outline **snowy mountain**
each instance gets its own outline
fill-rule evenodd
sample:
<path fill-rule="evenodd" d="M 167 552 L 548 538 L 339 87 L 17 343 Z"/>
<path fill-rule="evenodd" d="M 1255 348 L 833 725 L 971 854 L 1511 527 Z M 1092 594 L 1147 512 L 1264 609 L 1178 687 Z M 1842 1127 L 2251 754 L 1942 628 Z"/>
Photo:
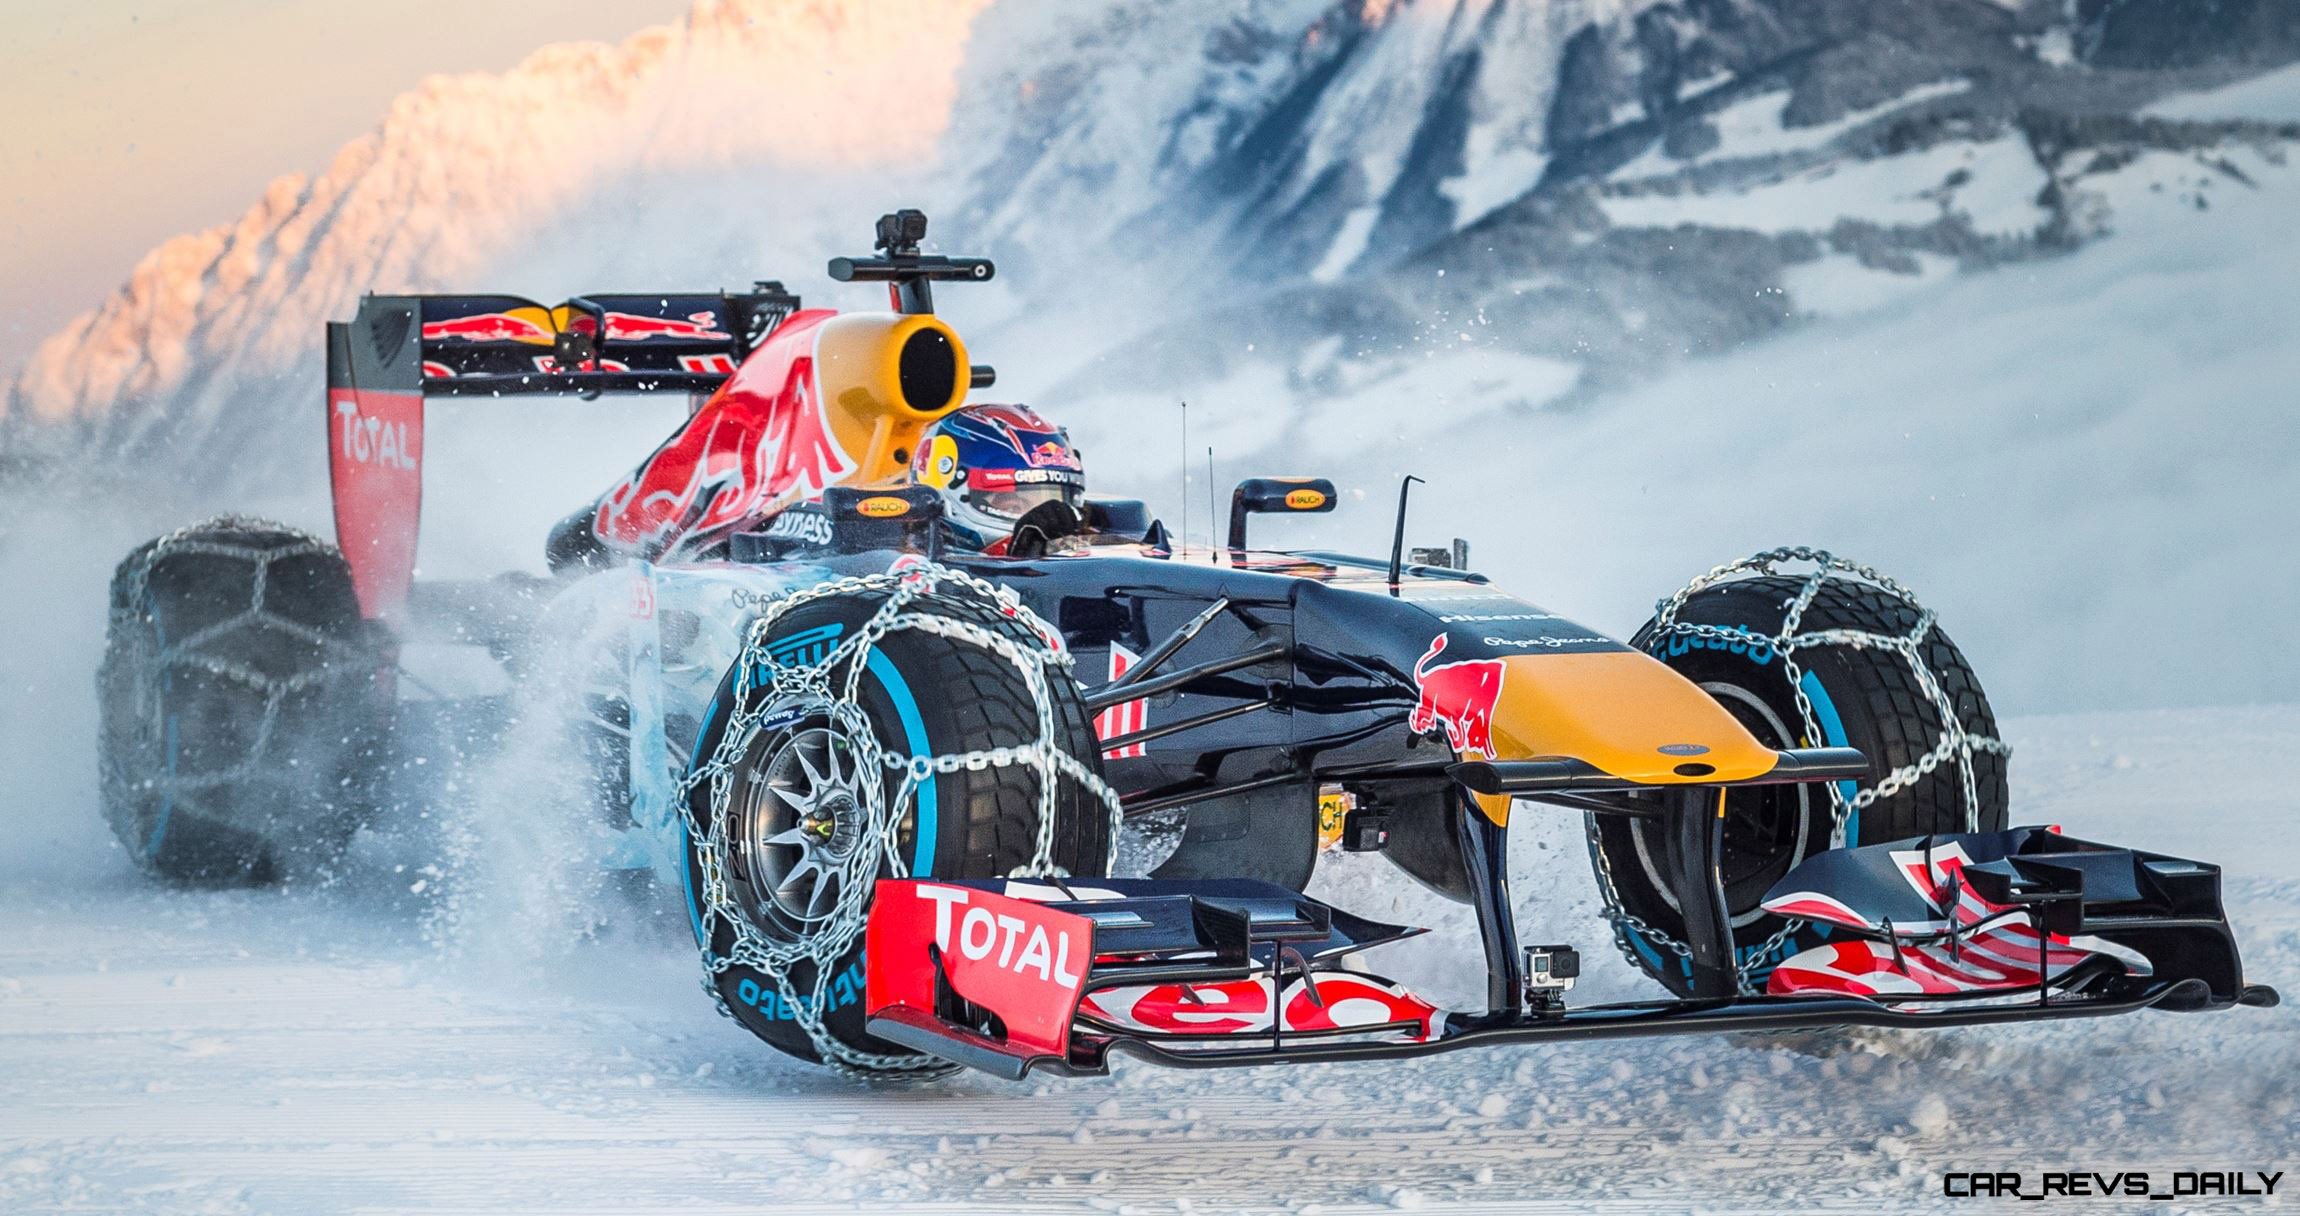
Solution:
<path fill-rule="evenodd" d="M 2061 255 L 2117 230 L 2121 210 L 2167 197 L 2204 211 L 2215 193 L 2255 187 L 2250 170 L 2283 164 L 2300 126 L 2257 120 L 2188 121 L 2140 114 L 2151 101 L 2243 73 L 2231 60 L 2291 59 L 2300 37 L 2260 16 L 2222 48 L 2197 35 L 2151 59 L 2152 34 L 2130 28 L 2126 6 L 2016 6 L 1949 0 L 1884 0 L 1856 5 L 1770 0 L 1695 0 L 1673 4 L 1547 6 L 1543 30 L 1496 34 L 1512 5 L 1401 6 L 1302 55 L 1229 148 L 1261 151 L 1192 164 L 1173 207 L 1262 290 L 1176 317 L 1149 346 L 1156 356 L 1072 379 L 1069 392 L 1167 398 L 1256 364 L 1281 374 L 1292 397 L 1318 397 L 1402 374 L 1434 353 L 1465 348 L 1503 360 L 1528 406 L 1584 400 L 1689 354 L 1713 353 L 1825 316 L 1865 310 L 1962 272 Z M 1358 85 L 1401 45 L 1413 45 L 1418 109 L 1411 139 L 1370 144 L 1356 160 L 1334 152 L 1330 132 L 1368 120 Z M 1479 27 L 1450 52 L 1438 33 Z M 1263 172 L 1249 188 L 1235 184 L 1247 162 Z M 1068 163 L 1066 147 L 1032 137 Z"/>
<path fill-rule="evenodd" d="M 1334 4 L 1327 0 L 1265 0 L 1249 5 L 1128 0 L 1099 7 L 1092 22 L 1055 21 L 1027 6 L 998 5 L 979 24 L 953 135 L 970 146 L 974 208 L 983 228 L 1033 249 L 1067 252 L 1110 243 L 1125 230 L 1171 259 L 1170 241 L 1196 235 L 1199 248 L 1250 274 L 1331 281 L 1361 263 L 1379 264 L 1411 252 L 1534 186 L 1546 163 L 1554 115 L 1577 104 L 1559 89 L 1571 46 L 1624 23 L 1651 0 L 1540 4 L 1463 0 Z"/>
<path fill-rule="evenodd" d="M 224 482 L 259 480 L 276 468 L 277 430 L 297 437 L 318 389 L 320 323 L 348 315 L 362 292 L 480 290 L 533 254 L 583 272 L 599 225 L 628 232 L 650 208 L 674 209 L 706 179 L 715 187 L 744 182 L 750 194 L 716 194 L 718 234 L 757 245 L 777 235 L 760 217 L 780 181 L 827 179 L 871 165 L 900 164 L 929 154 L 939 133 L 975 0 L 700 0 L 681 24 L 647 30 L 618 45 L 547 46 L 509 74 L 435 77 L 397 101 L 373 133 L 345 147 L 322 175 L 281 177 L 236 224 L 174 238 L 141 261 L 114 297 L 45 343 L 9 388 L 0 448 L 21 459 L 29 452 L 105 451 L 216 465 Z M 683 243 L 689 262 L 723 252 L 709 233 Z M 531 286 L 554 299 L 584 287 L 552 274 Z M 688 217 L 666 214 L 656 228 L 692 228 Z M 798 242 L 819 265 L 819 242 Z"/>
<path fill-rule="evenodd" d="M 2272 3 L 1998 3 L 1987 0 L 1114 0 L 935 4 L 922 0 L 703 0 L 685 21 L 611 46 L 550 47 L 507 75 L 431 79 L 316 178 L 284 177 L 235 225 L 175 239 L 146 257 L 116 296 L 48 341 L 9 386 L 0 438 L 11 465 L 98 451 L 204 467 L 217 490 L 313 466 L 298 436 L 318 385 L 317 328 L 366 291 L 508 289 L 553 298 L 581 290 L 742 284 L 770 274 L 813 289 L 823 257 L 892 200 L 928 204 L 940 237 L 1000 256 L 1009 384 L 1074 399 L 1174 395 L 1258 368 L 1297 400 L 1407 376 L 1431 354 L 1465 349 L 1526 408 L 1582 400 L 1674 361 L 1927 288 L 1955 272 L 2056 255 L 2114 232 L 2122 208 L 2168 197 L 2199 207 L 2285 156 L 2299 129 L 2253 120 L 2195 121 L 2139 115 L 2147 103 L 2300 55 L 2290 8 Z"/>

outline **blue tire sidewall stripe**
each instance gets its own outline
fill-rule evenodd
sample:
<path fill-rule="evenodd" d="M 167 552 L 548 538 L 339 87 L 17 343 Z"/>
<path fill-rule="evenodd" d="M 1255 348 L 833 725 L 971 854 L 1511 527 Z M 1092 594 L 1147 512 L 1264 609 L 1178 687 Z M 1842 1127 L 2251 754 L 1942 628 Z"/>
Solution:
<path fill-rule="evenodd" d="M 1799 684 L 1812 705 L 1816 719 L 1822 731 L 1824 746 L 1845 747 L 1849 745 L 1841 717 L 1825 687 L 1813 671 L 1805 670 Z M 1855 809 L 1848 812 L 1845 828 L 1845 841 L 1847 848 L 1859 844 L 1859 811 Z M 1850 778 L 1837 783 L 1839 794 L 1850 807 L 1858 794 L 1858 783 Z"/>
<path fill-rule="evenodd" d="M 927 731 L 915 694 L 896 664 L 875 646 L 866 659 L 866 669 L 879 683 L 894 706 L 910 755 L 931 755 Z M 931 877 L 939 838 L 938 782 L 933 777 L 918 784 L 915 796 L 914 848 L 909 871 L 912 877 Z M 681 878 L 691 928 L 700 946 L 707 950 L 710 945 L 700 914 L 694 874 L 694 846 L 690 816 L 681 815 L 681 831 L 686 846 L 682 851 Z M 688 772 L 693 772 L 703 761 L 703 742 L 709 738 L 727 693 L 723 691 L 709 707 L 689 759 Z"/>
<path fill-rule="evenodd" d="M 928 756 L 933 754 L 917 701 L 906 679 L 884 652 L 874 647 L 867 657 L 867 670 L 877 679 L 892 701 L 904 732 L 906 745 L 912 756 Z M 939 815 L 937 779 L 930 777 L 918 784 L 915 795 L 914 845 L 910 871 L 911 877 L 932 877 L 932 867 L 939 835 Z"/>

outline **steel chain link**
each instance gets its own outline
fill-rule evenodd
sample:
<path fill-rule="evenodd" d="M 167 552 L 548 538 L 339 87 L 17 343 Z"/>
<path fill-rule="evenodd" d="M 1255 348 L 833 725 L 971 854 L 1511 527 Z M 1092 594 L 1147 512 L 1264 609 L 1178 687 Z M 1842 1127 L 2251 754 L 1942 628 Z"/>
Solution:
<path fill-rule="evenodd" d="M 1848 799 L 1837 781 L 1823 784 L 1832 806 L 1831 848 L 1845 848 L 1848 822 L 1854 814 L 1913 785 L 1953 760 L 1958 765 L 1965 831 L 1977 831 L 1980 808 L 1972 758 L 1977 752 L 2009 757 L 2010 747 L 1998 738 L 1968 732 L 1956 707 L 1924 659 L 1921 648 L 1938 620 L 1907 587 L 1869 566 L 1843 559 L 1825 551 L 1800 546 L 1776 548 L 1712 568 L 1657 604 L 1651 644 L 1674 636 L 1767 650 L 1780 656 L 1807 739 L 1823 738 L 1797 656 L 1802 651 L 1832 646 L 1894 652 L 1906 663 L 1943 725 L 1935 745 L 1915 761 L 1901 766 Z M 1692 596 L 1715 585 L 1744 578 L 1779 574 L 1783 563 L 1811 564 L 1778 632 L 1768 637 L 1743 629 L 1678 621 L 1677 615 Z M 1918 614 L 1908 632 L 1896 635 L 1844 628 L 1800 632 L 1804 615 L 1830 581 L 1862 582 L 1892 595 Z M 1632 966 L 1642 965 L 1630 942 L 1633 933 L 1677 958 L 1691 958 L 1691 946 L 1625 909 L 1593 815 L 1585 821 L 1607 919 L 1615 928 L 1615 946 Z M 1738 988 L 1748 994 L 1756 972 L 1767 967 L 1771 954 L 1806 923 L 1792 917 L 1736 966 Z"/>
<path fill-rule="evenodd" d="M 1072 660 L 1058 633 L 1004 588 L 938 564 L 906 559 L 886 573 L 832 580 L 776 601 L 751 623 L 739 658 L 729 723 L 711 755 L 680 780 L 677 798 L 698 859 L 704 984 L 723 1013 L 729 1013 L 716 980 L 732 967 L 747 967 L 769 978 L 822 1060 L 845 1073 L 867 1076 L 940 1072 L 948 1066 L 928 1056 L 864 1052 L 830 1035 L 823 1024 L 836 961 L 846 955 L 864 929 L 872 881 L 883 872 L 900 878 L 908 869 L 895 847 L 897 826 L 906 818 L 920 783 L 942 774 L 1024 766 L 1038 771 L 1038 824 L 1032 857 L 1007 877 L 1065 876 L 1053 858 L 1061 782 L 1068 781 L 1102 803 L 1109 817 L 1107 840 L 1116 842 L 1122 818 L 1118 796 L 1094 770 L 1060 746 L 1049 679 L 1070 679 Z M 862 819 L 859 843 L 839 864 L 838 902 L 819 928 L 788 942 L 766 937 L 741 911 L 728 889 L 738 765 L 757 731 L 800 717 L 823 718 L 868 770 L 883 770 L 892 782 L 861 781 Z M 988 651 L 1016 668 L 1035 705 L 1037 736 L 1031 743 L 956 753 L 915 755 L 883 747 L 856 699 L 868 657 L 881 638 L 902 631 L 922 632 Z M 778 621 L 802 606 L 845 596 L 885 596 L 862 626 L 813 663 L 788 661 L 769 652 L 768 639 Z M 1038 642 L 1031 647 L 978 624 L 927 611 L 933 603 L 981 603 L 1024 626 Z M 799 964 L 813 964 L 812 991 L 799 993 L 790 975 Z M 710 947 L 722 922 L 733 934 L 731 950 L 716 955 Z M 696 821 L 694 792 L 703 790 L 710 819 Z"/>
<path fill-rule="evenodd" d="M 268 610 L 267 597 L 271 568 L 278 561 L 319 556 L 341 560 L 336 547 L 310 533 L 264 518 L 227 514 L 175 529 L 134 553 L 115 576 L 106 656 L 98 678 L 106 684 L 124 674 L 131 682 L 130 704 L 153 705 L 168 672 L 197 671 L 247 687 L 262 698 L 262 709 L 244 755 L 236 764 L 192 774 L 156 771 L 127 772 L 122 767 L 128 758 L 112 745 L 100 748 L 104 782 L 112 788 L 161 791 L 179 799 L 260 777 L 279 776 L 263 769 L 285 699 L 309 688 L 334 681 L 372 678 L 375 657 L 344 640 Z M 248 563 L 252 569 L 249 608 L 153 647 L 147 629 L 156 616 L 148 595 L 152 572 L 164 559 L 185 556 L 219 557 Z M 328 660 L 286 676 L 277 676 L 203 649 L 222 637 L 251 628 L 269 629 L 310 645 Z M 204 538 L 204 533 L 272 532 L 289 538 L 285 544 L 270 547 Z M 127 839 L 141 833 L 144 825 L 114 824 Z M 105 798 L 107 815 L 127 812 L 130 806 Z M 204 805 L 211 816 L 229 816 L 231 805 Z"/>

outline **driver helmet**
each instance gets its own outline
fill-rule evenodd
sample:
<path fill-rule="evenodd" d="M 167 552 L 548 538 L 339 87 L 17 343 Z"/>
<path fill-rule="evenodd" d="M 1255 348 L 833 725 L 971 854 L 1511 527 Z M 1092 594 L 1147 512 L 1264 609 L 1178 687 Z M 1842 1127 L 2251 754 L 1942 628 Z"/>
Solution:
<path fill-rule="evenodd" d="M 942 494 L 946 530 L 961 546 L 987 553 L 1002 554 L 1019 520 L 1028 512 L 1052 501 L 1083 510 L 1084 467 L 1065 430 L 1056 427 L 1024 405 L 984 404 L 965 407 L 935 422 L 921 436 L 913 462 L 913 480 Z"/>

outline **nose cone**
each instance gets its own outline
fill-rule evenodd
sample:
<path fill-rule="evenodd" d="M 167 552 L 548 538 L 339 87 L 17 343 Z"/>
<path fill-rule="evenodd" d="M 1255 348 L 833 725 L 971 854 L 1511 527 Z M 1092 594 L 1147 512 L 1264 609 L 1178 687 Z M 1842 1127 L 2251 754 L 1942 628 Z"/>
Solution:
<path fill-rule="evenodd" d="M 1779 761 L 1775 752 L 1758 741 L 1708 693 L 1642 652 L 1622 650 L 1604 653 L 1509 656 L 1496 660 L 1504 669 L 1494 711 L 1491 759 L 1513 760 L 1561 757 L 1581 760 L 1613 776 L 1643 784 L 1686 784 L 1743 780 L 1769 773 Z"/>
<path fill-rule="evenodd" d="M 1297 634 L 1304 642 L 1386 668 L 1414 694 L 1404 725 L 1415 734 L 1440 734 L 1463 759 L 1521 760 L 1570 758 L 1624 780 L 1655 785 L 1735 781 L 1761 776 L 1778 765 L 1776 752 L 1761 743 L 1709 694 L 1653 658 L 1564 618 L 1483 586 L 1419 587 L 1406 597 L 1307 583 L 1297 595 Z"/>

